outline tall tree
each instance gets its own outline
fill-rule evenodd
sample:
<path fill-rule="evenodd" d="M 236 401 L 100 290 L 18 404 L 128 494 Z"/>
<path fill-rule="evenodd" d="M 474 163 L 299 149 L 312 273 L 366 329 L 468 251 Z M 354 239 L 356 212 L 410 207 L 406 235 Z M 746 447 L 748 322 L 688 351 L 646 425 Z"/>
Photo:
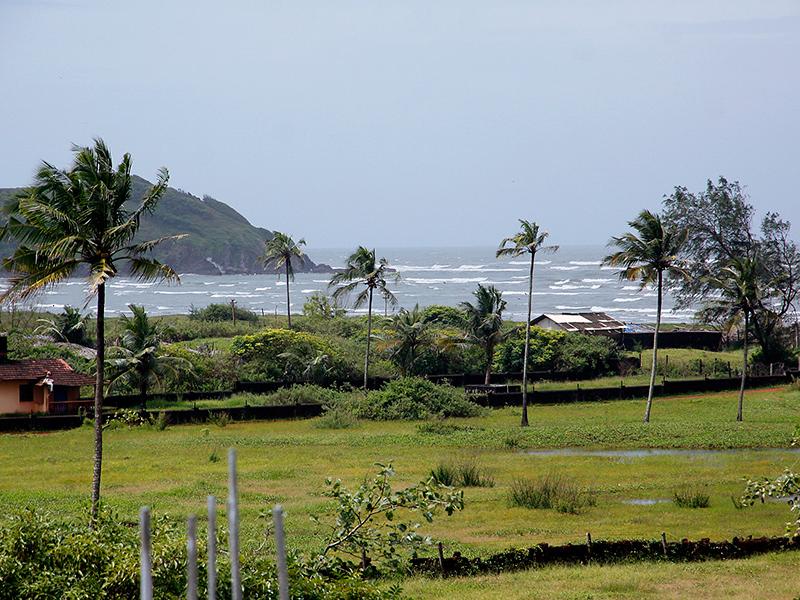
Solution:
<path fill-rule="evenodd" d="M 35 333 L 40 333 L 49 335 L 55 340 L 59 342 L 66 342 L 85 346 L 89 345 L 86 336 L 86 323 L 88 319 L 88 315 L 83 315 L 78 308 L 67 305 L 65 305 L 62 313 L 52 318 L 36 320 L 41 324 L 35 329 Z"/>
<path fill-rule="evenodd" d="M 265 266 L 272 266 L 277 270 L 283 267 L 285 269 L 286 283 L 286 293 L 288 326 L 291 330 L 291 311 L 289 281 L 294 279 L 294 268 L 292 264 L 292 259 L 299 260 L 303 258 L 304 253 L 301 247 L 306 245 L 304 238 L 296 242 L 287 234 L 276 231 L 271 239 L 265 242 L 265 251 L 262 258 Z"/>
<path fill-rule="evenodd" d="M 609 246 L 619 249 L 604 259 L 605 264 L 616 267 L 623 267 L 619 274 L 621 280 L 640 281 L 641 289 L 655 284 L 657 292 L 657 304 L 656 325 L 653 338 L 653 353 L 647 402 L 643 422 L 648 423 L 650 419 L 657 367 L 658 340 L 662 314 L 664 277 L 679 279 L 687 277 L 679 256 L 687 237 L 687 230 L 664 225 L 661 216 L 644 209 L 629 225 L 633 231 L 611 239 Z"/>
<path fill-rule="evenodd" d="M 491 379 L 491 373 L 495 347 L 504 340 L 507 336 L 503 329 L 503 319 L 502 314 L 506 307 L 506 301 L 502 299 L 502 293 L 493 286 L 484 286 L 479 284 L 474 294 L 477 303 L 462 302 L 460 306 L 464 314 L 464 330 L 466 342 L 481 347 L 484 351 L 486 360 L 485 373 L 485 384 L 489 386 Z"/>
<path fill-rule="evenodd" d="M 397 302 L 396 298 L 387 286 L 387 275 L 389 271 L 389 262 L 384 258 L 376 259 L 376 252 L 360 245 L 348 258 L 345 268 L 332 276 L 329 286 L 335 288 L 331 296 L 337 301 L 348 296 L 360 286 L 364 286 L 363 290 L 356 295 L 353 306 L 356 310 L 366 303 L 368 307 L 368 327 L 364 366 L 364 390 L 366 391 L 368 383 L 368 372 L 370 353 L 370 345 L 372 334 L 372 318 L 373 296 L 375 291 L 382 295 L 387 302 L 394 306 Z M 395 280 L 400 278 L 395 275 Z"/>
<path fill-rule="evenodd" d="M 108 361 L 113 370 L 111 384 L 125 378 L 138 390 L 142 408 L 146 408 L 147 394 L 152 385 L 160 383 L 166 375 L 178 376 L 192 373 L 191 364 L 185 359 L 169 355 L 162 351 L 165 332 L 158 322 L 151 321 L 143 306 L 129 305 L 133 316 L 123 315 L 122 320 L 123 331 L 119 344 L 110 349 L 110 353 L 116 356 Z"/>
<path fill-rule="evenodd" d="M 159 172 L 156 184 L 149 189 L 136 207 L 131 210 L 131 157 L 127 153 L 115 168 L 110 151 L 101 139 L 96 139 L 92 147 L 73 147 L 74 161 L 70 170 L 60 170 L 45 161 L 36 174 L 34 184 L 7 206 L 8 219 L 0 234 L 0 239 L 12 238 L 19 244 L 14 254 L 3 261 L 4 267 L 12 273 L 9 286 L 0 299 L 29 297 L 83 270 L 88 270 L 88 298 L 97 297 L 97 356 L 94 410 L 94 456 L 91 516 L 93 524 L 96 520 L 101 488 L 105 348 L 104 327 L 106 283 L 124 266 L 139 280 L 178 280 L 177 273 L 148 254 L 162 241 L 183 236 L 175 236 L 142 242 L 133 242 L 142 217 L 153 212 L 167 187 L 168 171 L 162 168 Z"/>
<path fill-rule="evenodd" d="M 545 242 L 549 235 L 548 231 L 543 231 L 537 223 L 520 219 L 521 230 L 513 236 L 503 239 L 496 253 L 497 258 L 507 256 L 516 257 L 526 253 L 530 254 L 530 260 L 528 284 L 528 297 L 523 362 L 522 414 L 521 421 L 521 426 L 528 426 L 527 378 L 528 360 L 530 344 L 530 327 L 532 312 L 532 301 L 535 263 L 537 252 L 554 252 L 558 250 L 558 246 L 546 246 Z"/>
<path fill-rule="evenodd" d="M 763 303 L 763 293 L 759 285 L 763 279 L 763 266 L 758 256 L 733 259 L 719 269 L 717 273 L 709 277 L 707 282 L 717 293 L 706 302 L 701 312 L 702 318 L 707 321 L 719 323 L 729 330 L 741 326 L 743 345 L 743 352 L 741 378 L 737 412 L 737 421 L 743 421 L 743 404 L 747 373 L 748 357 L 748 340 L 754 315 Z"/>
<path fill-rule="evenodd" d="M 431 330 L 431 322 L 425 319 L 424 314 L 419 309 L 419 305 L 415 305 L 412 310 L 402 309 L 391 319 L 391 333 L 389 337 L 391 345 L 391 358 L 399 368 L 403 375 L 410 375 L 414 374 L 417 362 L 423 350 L 431 345 L 433 341 Z"/>
<path fill-rule="evenodd" d="M 670 281 L 679 306 L 687 307 L 703 301 L 715 292 L 715 277 L 720 266 L 744 258 L 757 259 L 760 265 L 757 273 L 761 295 L 759 303 L 750 313 L 751 331 L 761 348 L 762 359 L 766 362 L 783 362 L 789 357 L 787 338 L 787 317 L 794 313 L 796 300 L 800 291 L 800 250 L 791 238 L 789 222 L 784 220 L 776 213 L 766 213 L 757 229 L 754 225 L 755 213 L 743 186 L 720 177 L 716 183 L 709 180 L 704 191 L 694 194 L 684 187 L 677 187 L 672 194 L 664 200 L 664 221 L 674 228 L 686 229 L 691 232 L 683 250 L 690 277 Z"/>

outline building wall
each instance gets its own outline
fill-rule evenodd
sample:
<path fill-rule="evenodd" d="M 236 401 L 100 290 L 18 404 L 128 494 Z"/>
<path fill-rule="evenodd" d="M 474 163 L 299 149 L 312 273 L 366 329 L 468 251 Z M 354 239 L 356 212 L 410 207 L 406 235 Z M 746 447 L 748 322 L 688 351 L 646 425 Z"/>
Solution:
<path fill-rule="evenodd" d="M 20 394 L 19 389 L 21 385 L 28 382 L 20 381 L 4 381 L 0 383 L 0 414 L 28 414 L 33 413 L 46 412 L 45 391 L 42 386 L 35 386 L 33 392 L 33 402 L 19 402 Z"/>
<path fill-rule="evenodd" d="M 563 328 L 559 324 L 548 318 L 545 318 L 534 324 L 535 326 L 543 329 L 563 331 Z"/>

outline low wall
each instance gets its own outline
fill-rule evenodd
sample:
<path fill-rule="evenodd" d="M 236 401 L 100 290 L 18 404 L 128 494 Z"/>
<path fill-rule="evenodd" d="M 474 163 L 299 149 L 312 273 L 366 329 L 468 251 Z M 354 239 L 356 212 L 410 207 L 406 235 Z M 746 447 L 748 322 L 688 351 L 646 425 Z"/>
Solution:
<path fill-rule="evenodd" d="M 720 349 L 722 345 L 722 333 L 717 331 L 659 331 L 659 349 L 678 348 L 689 348 L 715 351 Z M 631 350 L 637 348 L 652 349 L 654 332 L 637 332 L 633 333 L 614 334 L 609 336 L 626 349 Z"/>

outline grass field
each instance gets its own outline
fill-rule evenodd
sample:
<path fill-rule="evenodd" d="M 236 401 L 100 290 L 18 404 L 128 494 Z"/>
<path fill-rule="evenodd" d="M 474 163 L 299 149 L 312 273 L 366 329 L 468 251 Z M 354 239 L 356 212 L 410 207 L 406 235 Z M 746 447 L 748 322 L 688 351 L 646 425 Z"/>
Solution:
<path fill-rule="evenodd" d="M 663 530 L 670 539 L 782 534 L 790 515 L 783 503 L 769 503 L 744 510 L 736 508 L 731 498 L 741 494 L 744 477 L 771 476 L 797 464 L 800 456 L 789 447 L 800 417 L 800 392 L 781 390 L 748 391 L 744 423 L 735 423 L 735 393 L 656 399 L 651 425 L 641 424 L 642 400 L 531 407 L 531 428 L 520 430 L 517 409 L 498 410 L 479 418 L 451 420 L 435 434 L 418 423 L 362 423 L 350 430 L 319 429 L 318 420 L 195 425 L 156 429 L 110 429 L 105 436 L 104 500 L 125 519 L 133 522 L 139 505 L 151 505 L 155 513 L 183 517 L 194 511 L 202 514 L 206 493 L 225 497 L 225 449 L 234 445 L 239 451 L 244 532 L 249 544 L 263 543 L 267 522 L 258 516 L 278 501 L 287 508 L 289 544 L 307 552 L 320 547 L 320 530 L 308 518 L 313 514 L 325 515 L 332 506 L 320 493 L 328 475 L 356 485 L 380 461 L 394 461 L 400 485 L 424 478 L 439 462 L 476 461 L 496 480 L 493 488 L 467 488 L 465 511 L 437 521 L 425 531 L 446 543 L 447 550 L 475 554 L 545 542 L 581 541 L 589 530 L 595 539 L 658 537 Z M 29 505 L 77 517 L 86 506 L 91 470 L 91 428 L 63 432 L 0 436 L 0 511 L 9 512 Z M 673 597 L 681 590 L 663 588 L 679 570 L 706 569 L 715 577 L 727 577 L 719 590 L 719 598 L 735 576 L 713 565 L 655 565 L 595 569 L 558 569 L 460 581 L 409 583 L 409 591 L 429 597 L 458 595 L 480 598 L 494 590 L 510 590 L 505 597 L 648 597 L 633 595 L 638 582 L 653 579 L 643 593 Z M 511 507 L 506 497 L 514 479 L 540 476 L 555 472 L 596 494 L 597 503 L 576 515 Z M 781 591 L 789 588 L 776 572 L 796 564 L 784 556 L 744 560 L 740 572 L 763 573 Z M 677 508 L 670 500 L 675 489 L 688 484 L 711 495 L 711 506 L 704 509 Z M 658 454 L 652 455 L 583 452 L 587 450 L 639 448 L 690 449 L 741 449 L 736 451 Z M 553 585 L 552 596 L 513 595 L 513 589 Z M 593 591 L 576 596 L 569 580 L 579 571 Z M 536 449 L 572 448 L 572 452 L 527 453 Z M 630 504 L 630 500 L 657 500 L 653 505 Z M 619 596 L 607 591 L 619 585 Z"/>

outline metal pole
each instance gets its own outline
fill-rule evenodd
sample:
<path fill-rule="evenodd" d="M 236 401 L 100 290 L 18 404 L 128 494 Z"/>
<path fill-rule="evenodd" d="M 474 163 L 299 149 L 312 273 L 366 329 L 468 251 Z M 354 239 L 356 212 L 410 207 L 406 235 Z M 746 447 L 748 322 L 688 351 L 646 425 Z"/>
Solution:
<path fill-rule="evenodd" d="M 152 571 L 151 546 L 151 534 L 150 511 L 149 507 L 142 507 L 140 510 L 139 520 L 140 538 L 140 600 L 153 600 Z"/>
<path fill-rule="evenodd" d="M 228 454 L 229 482 L 228 510 L 229 538 L 229 548 L 231 568 L 232 600 L 242 600 L 242 594 L 239 549 L 239 529 L 238 506 L 236 452 L 235 448 L 230 448 Z"/>
<path fill-rule="evenodd" d="M 216 580 L 217 576 L 216 567 L 216 520 L 217 516 L 216 511 L 216 497 L 210 494 L 207 498 L 208 525 L 207 544 L 208 548 L 207 567 L 207 592 L 208 600 L 216 600 Z"/>
<path fill-rule="evenodd" d="M 276 505 L 273 510 L 273 517 L 275 529 L 279 589 L 279 596 L 280 600 L 289 600 L 289 590 L 288 571 L 286 555 L 284 527 L 284 515 L 282 505 Z"/>

